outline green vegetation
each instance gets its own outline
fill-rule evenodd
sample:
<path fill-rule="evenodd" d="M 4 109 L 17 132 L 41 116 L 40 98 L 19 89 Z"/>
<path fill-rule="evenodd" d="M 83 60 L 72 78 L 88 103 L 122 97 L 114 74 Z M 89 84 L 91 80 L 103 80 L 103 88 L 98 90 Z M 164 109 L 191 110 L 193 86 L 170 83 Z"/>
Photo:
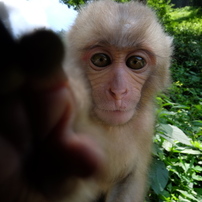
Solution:
<path fill-rule="evenodd" d="M 159 202 L 164 201 L 181 202 L 202 201 L 202 114 L 202 16 L 202 10 L 198 8 L 188 7 L 177 9 L 173 9 L 169 2 L 165 0 L 155 1 L 157 0 L 148 0 L 148 4 L 156 10 L 166 29 L 174 38 L 174 52 L 171 70 L 173 80 L 172 85 L 167 93 L 159 96 L 157 99 L 160 108 L 157 112 L 158 116 L 158 121 L 156 129 L 156 135 L 154 139 L 154 161 L 151 173 L 151 191 L 147 201 Z"/>
<path fill-rule="evenodd" d="M 170 0 L 148 0 L 148 5 L 155 9 L 159 18 L 167 31 L 174 37 L 174 52 L 171 70 L 173 80 L 172 85 L 166 93 L 158 96 L 157 101 L 159 108 L 157 111 L 158 118 L 156 130 L 156 134 L 154 138 L 154 159 L 150 175 L 151 187 L 147 201 L 154 202 L 197 202 L 202 201 L 202 9 L 191 7 L 187 7 L 179 9 L 174 9 L 170 3 Z M 68 4 L 77 7 L 88 0 L 62 0 Z M 125 0 L 118 0 L 122 2 Z"/>

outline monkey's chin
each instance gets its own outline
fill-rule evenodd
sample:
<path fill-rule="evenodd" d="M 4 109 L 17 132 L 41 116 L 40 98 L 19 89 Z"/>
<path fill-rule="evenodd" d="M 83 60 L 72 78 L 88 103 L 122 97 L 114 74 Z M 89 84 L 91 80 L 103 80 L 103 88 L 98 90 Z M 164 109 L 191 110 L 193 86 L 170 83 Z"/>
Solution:
<path fill-rule="evenodd" d="M 105 124 L 112 126 L 124 125 L 130 121 L 134 115 L 134 110 L 123 111 L 119 110 L 104 110 L 96 108 L 95 111 L 95 115 L 96 113 L 97 118 Z"/>

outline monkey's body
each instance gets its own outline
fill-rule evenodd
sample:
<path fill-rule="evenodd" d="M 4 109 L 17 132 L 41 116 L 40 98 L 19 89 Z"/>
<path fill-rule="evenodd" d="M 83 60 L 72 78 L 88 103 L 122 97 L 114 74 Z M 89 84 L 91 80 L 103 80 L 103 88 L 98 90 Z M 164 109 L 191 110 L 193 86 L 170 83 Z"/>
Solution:
<path fill-rule="evenodd" d="M 109 147 L 107 155 L 109 161 L 106 169 L 107 171 L 106 176 L 102 176 L 101 183 L 101 193 L 105 194 L 105 201 L 110 202 L 118 202 L 122 201 L 131 202 L 129 201 L 139 202 L 143 201 L 143 198 L 147 190 L 147 176 L 151 155 L 152 132 L 149 133 L 148 131 L 153 131 L 153 117 L 149 117 L 144 115 L 140 115 L 143 120 L 145 120 L 145 124 L 144 127 L 140 127 L 138 120 L 136 119 L 133 125 L 132 124 L 127 126 L 132 131 L 124 131 L 120 128 L 111 128 L 109 133 L 107 133 L 107 139 L 110 143 L 108 145 Z"/>
<path fill-rule="evenodd" d="M 140 113 L 137 111 L 133 119 L 124 126 L 109 126 L 103 125 L 103 123 L 92 120 L 95 132 L 89 133 L 89 136 L 98 141 L 102 141 L 100 143 L 105 153 L 106 160 L 101 172 L 95 176 L 94 180 L 85 181 L 80 184 L 88 187 L 80 197 L 75 197 L 75 202 L 79 202 L 81 197 L 83 202 L 142 202 L 148 187 L 147 178 L 148 170 L 151 158 L 151 150 L 154 125 L 154 103 L 152 98 Z M 86 123 L 83 123 L 78 120 L 79 124 L 75 126 L 76 133 L 83 131 L 87 132 L 89 129 L 85 131 Z M 79 99 L 79 94 L 76 100 L 80 101 L 82 103 L 78 102 L 78 106 L 85 106 L 86 101 Z M 96 128 L 101 129 L 102 133 L 97 133 Z M 74 93 L 76 89 L 72 82 Z M 144 125 L 142 125 L 142 120 L 144 120 Z M 78 190 L 82 188 L 78 185 Z M 63 200 L 68 202 L 72 200 L 67 200 Z M 79 114 L 79 120 L 81 117 Z M 90 195 L 89 192 L 93 192 Z M 102 135 L 102 137 L 98 136 Z"/>
<path fill-rule="evenodd" d="M 82 69 L 87 76 L 93 101 L 91 117 L 95 124 L 100 126 L 106 130 L 103 135 L 106 146 L 107 163 L 105 165 L 105 174 L 100 176 L 97 182 L 100 188 L 97 196 L 101 195 L 101 201 L 110 202 L 143 202 L 147 187 L 147 177 L 151 156 L 152 139 L 154 128 L 155 119 L 154 110 L 154 98 L 157 93 L 165 88 L 169 82 L 169 73 L 170 57 L 172 53 L 171 45 L 172 39 L 165 34 L 156 17 L 152 10 L 137 2 L 132 2 L 123 4 L 110 1 L 100 1 L 91 3 L 86 7 L 82 8 L 74 25 L 68 35 L 68 60 L 73 62 L 78 67 Z M 146 63 L 145 67 L 136 70 L 128 67 L 127 61 L 131 56 L 138 55 L 145 59 Z M 103 61 L 109 60 L 109 63 L 103 65 Z"/>

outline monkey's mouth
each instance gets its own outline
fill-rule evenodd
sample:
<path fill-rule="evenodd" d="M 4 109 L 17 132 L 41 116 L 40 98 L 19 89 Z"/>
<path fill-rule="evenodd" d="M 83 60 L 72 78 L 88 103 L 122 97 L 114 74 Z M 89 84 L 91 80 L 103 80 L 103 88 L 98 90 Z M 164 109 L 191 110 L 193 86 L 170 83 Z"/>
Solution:
<path fill-rule="evenodd" d="M 133 110 L 129 109 L 105 109 L 97 107 L 96 106 L 95 111 L 98 111 L 102 113 L 108 114 L 110 117 L 110 113 L 112 115 L 119 115 L 120 116 L 131 112 Z"/>
<path fill-rule="evenodd" d="M 126 110 L 109 110 L 109 112 L 111 112 L 114 113 L 112 112 L 117 113 L 123 113 L 128 111 Z"/>
<path fill-rule="evenodd" d="M 121 107 L 116 107 L 110 106 L 112 107 L 108 106 L 110 107 L 99 106 L 95 106 L 94 110 L 97 111 L 97 110 L 100 111 L 108 113 L 125 113 L 129 112 L 134 108 L 125 107 L 127 106 Z"/>
<path fill-rule="evenodd" d="M 127 112 L 131 110 L 123 109 L 108 109 L 96 108 L 99 110 L 106 112 L 116 112 L 114 113 L 118 112 L 116 113 Z"/>
<path fill-rule="evenodd" d="M 106 123 L 110 125 L 122 125 L 126 123 L 132 118 L 134 114 L 134 110 L 126 109 L 109 109 L 111 110 L 99 108 L 95 108 L 95 113 L 99 119 Z"/>

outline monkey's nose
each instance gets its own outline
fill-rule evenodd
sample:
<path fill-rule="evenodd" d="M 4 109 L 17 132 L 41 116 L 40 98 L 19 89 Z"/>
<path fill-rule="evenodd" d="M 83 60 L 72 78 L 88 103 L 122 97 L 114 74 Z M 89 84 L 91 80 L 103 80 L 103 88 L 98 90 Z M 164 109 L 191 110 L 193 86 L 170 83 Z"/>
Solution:
<path fill-rule="evenodd" d="M 120 100 L 124 98 L 123 97 L 127 94 L 127 89 L 123 88 L 125 89 L 114 89 L 110 88 L 109 91 L 109 92 L 111 96 L 112 97 L 116 100 Z"/>

